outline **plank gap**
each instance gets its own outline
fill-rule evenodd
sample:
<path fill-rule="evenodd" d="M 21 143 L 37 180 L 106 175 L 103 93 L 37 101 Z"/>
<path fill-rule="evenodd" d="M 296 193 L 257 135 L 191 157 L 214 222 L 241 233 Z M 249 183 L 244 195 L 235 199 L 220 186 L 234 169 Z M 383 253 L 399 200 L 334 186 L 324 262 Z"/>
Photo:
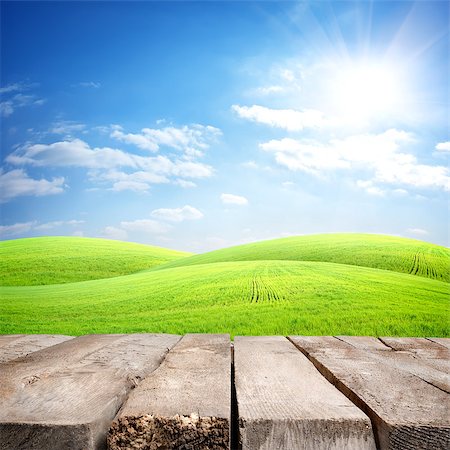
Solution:
<path fill-rule="evenodd" d="M 231 407 L 230 430 L 230 450 L 242 450 L 242 445 L 240 444 L 239 433 L 239 410 L 238 406 L 236 390 L 235 381 L 235 374 L 234 351 L 234 345 L 232 342 L 230 346 L 231 356 Z"/>
<path fill-rule="evenodd" d="M 377 450 L 382 450 L 379 440 L 379 424 L 381 424 L 381 419 L 372 408 L 368 405 L 356 394 L 341 381 L 329 370 L 305 349 L 296 344 L 294 340 L 290 337 L 286 338 L 303 354 L 308 358 L 323 377 L 334 386 L 354 404 L 369 417 L 372 425 L 375 443 Z"/>

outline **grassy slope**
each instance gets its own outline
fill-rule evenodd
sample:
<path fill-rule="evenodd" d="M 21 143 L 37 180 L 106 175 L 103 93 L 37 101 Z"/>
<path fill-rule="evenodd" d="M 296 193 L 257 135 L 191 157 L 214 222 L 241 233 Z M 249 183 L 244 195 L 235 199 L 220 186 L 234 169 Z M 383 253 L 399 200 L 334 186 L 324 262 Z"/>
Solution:
<path fill-rule="evenodd" d="M 376 268 L 390 270 L 403 273 L 409 273 L 448 282 L 450 281 L 450 249 L 421 241 L 391 236 L 364 234 L 324 234 L 320 235 L 299 236 L 258 242 L 219 250 L 174 261 L 155 269 L 157 270 L 172 267 L 178 267 L 197 264 L 232 261 L 273 260 L 286 260 L 331 262 Z"/>
<path fill-rule="evenodd" d="M 449 312 L 449 283 L 400 273 L 369 268 L 317 262 L 279 261 L 255 261 L 195 265 L 172 269 L 145 272 L 115 278 L 52 286 L 0 287 L 0 333 L 60 333 L 69 334 L 127 332 L 168 332 L 172 333 L 203 332 L 242 334 L 326 334 L 392 335 L 409 336 L 449 336 L 448 322 Z"/>
<path fill-rule="evenodd" d="M 186 253 L 139 244 L 101 239 L 70 237 L 42 237 L 38 238 L 20 239 L 0 242 L 0 285 L 6 286 L 35 285 L 65 283 L 118 276 L 133 273 L 189 255 Z"/>

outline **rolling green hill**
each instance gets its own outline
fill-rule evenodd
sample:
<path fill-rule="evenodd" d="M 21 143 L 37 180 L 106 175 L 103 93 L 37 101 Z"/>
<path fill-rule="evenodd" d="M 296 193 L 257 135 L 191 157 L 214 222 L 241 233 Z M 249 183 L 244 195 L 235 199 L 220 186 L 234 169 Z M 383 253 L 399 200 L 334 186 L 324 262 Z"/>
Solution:
<path fill-rule="evenodd" d="M 450 316 L 449 249 L 415 240 L 375 235 L 338 234 L 294 237 L 245 245 L 194 256 L 184 253 L 153 247 L 107 240 L 79 238 L 37 238 L 3 242 L 0 246 L 3 285 L 0 289 L 0 333 L 55 333 L 70 334 L 152 332 L 184 333 L 191 332 L 263 335 L 274 334 L 327 335 L 450 336 L 448 321 Z"/>
<path fill-rule="evenodd" d="M 190 254 L 146 245 L 102 239 L 71 237 L 40 237 L 36 238 L 20 239 L 0 242 L 0 285 L 7 286 L 57 284 L 112 277 L 133 273 L 189 255 Z"/>
<path fill-rule="evenodd" d="M 445 318 L 449 318 L 448 283 L 395 272 L 333 263 L 286 261 L 253 261 L 197 265 L 84 282 L 45 286 L 9 287 L 0 288 L 1 305 L 0 312 L 1 333 L 60 333 L 67 334 L 153 332 L 183 333 L 197 332 L 263 335 L 278 334 L 325 334 L 425 336 L 449 336 L 448 322 Z"/>
<path fill-rule="evenodd" d="M 450 282 L 450 249 L 422 241 L 391 236 L 367 234 L 352 234 L 326 234 L 291 237 L 253 243 L 222 249 L 177 260 L 156 268 L 160 269 L 218 262 L 267 260 L 283 260 L 329 262 L 362 266 L 395 271 Z"/>

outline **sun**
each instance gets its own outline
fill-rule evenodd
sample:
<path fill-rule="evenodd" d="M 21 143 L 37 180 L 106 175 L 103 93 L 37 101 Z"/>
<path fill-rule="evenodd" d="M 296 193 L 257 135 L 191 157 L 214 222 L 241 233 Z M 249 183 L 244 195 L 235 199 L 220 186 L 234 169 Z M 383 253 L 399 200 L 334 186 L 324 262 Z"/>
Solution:
<path fill-rule="evenodd" d="M 332 94 L 334 106 L 340 114 L 345 116 L 365 119 L 390 114 L 397 109 L 401 101 L 401 95 L 402 87 L 399 81 L 398 72 L 395 67 L 382 64 L 372 63 L 361 63 L 359 64 L 351 64 L 338 70 L 332 87 Z"/>

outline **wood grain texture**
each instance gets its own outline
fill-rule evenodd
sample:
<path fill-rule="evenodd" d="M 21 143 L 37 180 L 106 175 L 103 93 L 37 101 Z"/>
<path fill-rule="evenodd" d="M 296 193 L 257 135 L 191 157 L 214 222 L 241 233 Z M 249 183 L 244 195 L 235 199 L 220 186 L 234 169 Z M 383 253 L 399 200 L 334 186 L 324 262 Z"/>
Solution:
<path fill-rule="evenodd" d="M 444 391 L 450 394 L 450 351 L 444 347 L 425 339 L 417 338 L 383 338 L 379 340 L 375 338 L 365 338 L 349 336 L 350 337 L 338 337 L 353 346 L 371 353 L 373 358 L 390 365 L 396 369 L 406 371 L 418 377 Z"/>
<path fill-rule="evenodd" d="M 450 338 L 426 338 L 431 341 L 439 344 L 447 348 L 448 349 L 450 349 Z"/>
<path fill-rule="evenodd" d="M 180 336 L 138 334 L 132 335 L 91 335 L 75 338 L 0 365 L 0 397 L 2 406 L 0 410 L 0 450 L 33 449 L 45 450 L 88 449 L 104 448 L 106 444 L 106 434 L 111 422 L 131 389 L 142 379 L 158 367 L 168 350 L 179 340 Z"/>
<path fill-rule="evenodd" d="M 441 359 L 444 358 L 448 358 L 450 354 L 447 347 L 425 338 L 409 338 L 387 337 L 381 337 L 380 341 L 385 345 L 396 351 L 407 351 L 415 353 L 418 356 L 428 359 L 436 357 Z"/>
<path fill-rule="evenodd" d="M 231 362 L 230 339 L 228 335 L 185 335 L 178 344 L 171 350 L 162 364 L 153 374 L 145 379 L 131 394 L 115 420 L 108 434 L 108 448 L 113 450 L 133 448 L 154 449 L 177 449 L 214 450 L 229 448 L 230 413 L 231 409 Z"/>
<path fill-rule="evenodd" d="M 337 339 L 353 346 L 360 349 L 365 350 L 387 351 L 389 352 L 393 350 L 378 339 L 374 337 L 366 336 L 336 336 Z"/>
<path fill-rule="evenodd" d="M 407 370 L 424 380 L 450 394 L 450 349 L 424 338 L 380 338 L 380 340 L 392 349 L 390 353 L 391 361 L 398 361 L 397 367 Z"/>
<path fill-rule="evenodd" d="M 433 385 L 410 372 L 401 362 L 396 366 L 392 362 L 383 360 L 390 352 L 378 351 L 384 357 L 376 357 L 372 351 L 363 350 L 341 340 L 331 338 L 294 336 L 290 338 L 310 359 L 327 379 L 334 384 L 359 407 L 368 414 L 375 429 L 379 449 L 405 450 L 420 449 L 450 449 L 450 440 L 449 395 Z M 393 351 L 393 359 L 398 352 Z"/>
<path fill-rule="evenodd" d="M 234 343 L 235 367 L 235 382 L 239 416 L 239 426 L 240 438 L 243 450 L 304 449 L 316 450 L 325 449 L 375 449 L 375 443 L 369 419 L 319 373 L 312 363 L 284 337 L 236 337 Z"/>
<path fill-rule="evenodd" d="M 28 335 L 0 335 L 0 363 L 6 362 L 16 358 L 25 356 L 31 353 L 53 345 L 55 345 L 73 338 L 72 336 L 58 335 L 48 335 L 44 334 L 40 335 Z"/>

